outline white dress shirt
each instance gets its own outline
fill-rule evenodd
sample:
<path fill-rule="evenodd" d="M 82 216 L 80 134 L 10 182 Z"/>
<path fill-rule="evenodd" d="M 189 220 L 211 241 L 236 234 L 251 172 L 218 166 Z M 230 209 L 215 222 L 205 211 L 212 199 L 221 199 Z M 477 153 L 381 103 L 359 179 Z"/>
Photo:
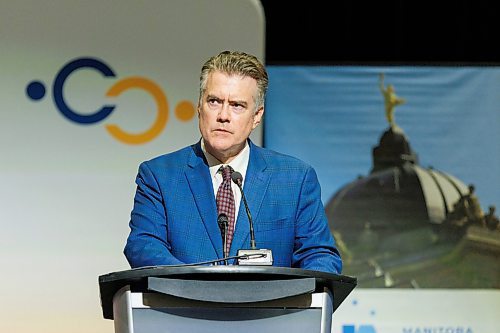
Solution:
<path fill-rule="evenodd" d="M 232 167 L 234 171 L 238 171 L 243 177 L 242 186 L 243 187 L 246 177 L 246 173 L 249 161 L 250 153 L 248 142 L 245 142 L 245 146 L 242 150 L 230 163 L 226 164 L 221 163 L 220 161 L 208 152 L 205 147 L 204 141 L 202 138 L 201 143 L 201 147 L 209 166 L 209 169 L 213 186 L 214 196 L 216 197 L 219 186 L 222 184 L 223 180 L 222 174 L 218 172 L 219 168 L 224 165 L 224 166 L 228 165 Z M 233 182 L 231 182 L 231 187 L 233 192 L 235 203 L 235 226 L 237 219 L 240 205 L 241 201 L 241 193 L 237 185 Z"/>

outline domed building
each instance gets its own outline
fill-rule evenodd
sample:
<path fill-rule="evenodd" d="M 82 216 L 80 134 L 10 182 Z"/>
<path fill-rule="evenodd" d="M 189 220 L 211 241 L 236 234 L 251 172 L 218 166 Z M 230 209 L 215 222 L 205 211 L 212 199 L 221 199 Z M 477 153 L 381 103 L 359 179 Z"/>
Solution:
<path fill-rule="evenodd" d="M 360 287 L 462 287 L 482 288 L 489 287 L 500 288 L 500 266 L 497 261 L 500 250 L 500 232 L 498 228 L 485 228 L 485 219 L 472 185 L 467 185 L 448 173 L 432 168 L 424 168 L 419 165 L 417 155 L 411 148 L 409 141 L 401 128 L 393 124 L 382 134 L 379 144 L 372 149 L 373 165 L 370 173 L 355 180 L 339 189 L 325 207 L 331 229 L 339 243 L 339 248 L 344 259 L 344 274 L 356 276 Z"/>

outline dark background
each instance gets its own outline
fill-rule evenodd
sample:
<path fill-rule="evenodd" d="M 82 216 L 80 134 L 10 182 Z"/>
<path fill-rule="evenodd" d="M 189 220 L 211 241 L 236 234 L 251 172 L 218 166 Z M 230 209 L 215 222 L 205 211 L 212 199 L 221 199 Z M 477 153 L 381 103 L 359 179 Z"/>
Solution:
<path fill-rule="evenodd" d="M 368 2 L 315 0 L 297 1 L 261 0 L 266 15 L 266 63 L 271 65 L 276 64 L 417 64 L 426 65 L 455 63 L 462 64 L 473 64 L 496 65 L 500 64 L 500 13 L 491 1 L 465 1 L 443 2 L 439 0 L 429 1 L 372 1 Z"/>

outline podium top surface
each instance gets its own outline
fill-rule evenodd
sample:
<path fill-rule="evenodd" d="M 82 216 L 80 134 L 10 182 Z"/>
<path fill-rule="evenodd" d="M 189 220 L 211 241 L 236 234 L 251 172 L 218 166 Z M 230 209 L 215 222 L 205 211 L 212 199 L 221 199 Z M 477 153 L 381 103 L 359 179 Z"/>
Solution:
<path fill-rule="evenodd" d="M 193 281 L 265 281 L 314 279 L 315 285 L 315 291 L 320 292 L 326 287 L 333 293 L 333 307 L 334 311 L 355 287 L 357 283 L 357 278 L 318 271 L 281 267 L 257 266 L 153 266 L 114 272 L 99 276 L 99 284 L 101 303 L 104 318 L 113 320 L 113 297 L 117 291 L 125 286 L 129 286 L 133 292 L 150 292 L 148 284 L 149 278 L 157 278 Z"/>

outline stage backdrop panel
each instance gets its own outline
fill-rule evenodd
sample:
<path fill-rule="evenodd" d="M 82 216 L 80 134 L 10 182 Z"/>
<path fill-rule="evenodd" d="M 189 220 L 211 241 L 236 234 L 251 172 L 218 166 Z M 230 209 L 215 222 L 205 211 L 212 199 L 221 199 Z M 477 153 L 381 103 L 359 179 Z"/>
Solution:
<path fill-rule="evenodd" d="M 335 236 L 344 261 L 343 274 L 358 277 L 359 307 L 351 307 L 345 302 L 334 316 L 335 332 L 350 333 L 399 332 L 407 333 L 436 332 L 495 332 L 500 325 L 498 315 L 500 307 L 497 301 L 500 284 L 500 230 L 497 211 L 490 213 L 488 208 L 500 205 L 500 135 L 498 129 L 500 122 L 500 67 L 436 66 L 271 66 L 264 136 L 265 147 L 299 157 L 316 169 L 322 188 L 322 196 L 331 229 Z M 386 112 L 384 94 L 391 94 L 398 105 Z M 440 307 L 430 316 L 426 309 L 435 307 Z M 367 308 L 360 312 L 360 306 L 369 304 L 374 308 Z"/>
<path fill-rule="evenodd" d="M 53 0 L 49 1 L 22 0 L 0 2 L 0 197 L 1 245 L 0 264 L 3 268 L 0 286 L 0 331 L 14 333 L 41 332 L 113 332 L 112 321 L 102 319 L 97 280 L 99 275 L 129 268 L 122 252 L 129 231 L 128 224 L 135 188 L 135 178 L 139 162 L 195 142 L 199 137 L 195 107 L 197 102 L 199 74 L 202 63 L 210 56 L 227 49 L 238 49 L 252 53 L 264 60 L 264 16 L 259 0 L 224 0 L 200 1 L 168 0 L 134 1 L 130 0 L 80 1 Z M 252 136 L 256 143 L 261 145 L 261 129 Z"/>

